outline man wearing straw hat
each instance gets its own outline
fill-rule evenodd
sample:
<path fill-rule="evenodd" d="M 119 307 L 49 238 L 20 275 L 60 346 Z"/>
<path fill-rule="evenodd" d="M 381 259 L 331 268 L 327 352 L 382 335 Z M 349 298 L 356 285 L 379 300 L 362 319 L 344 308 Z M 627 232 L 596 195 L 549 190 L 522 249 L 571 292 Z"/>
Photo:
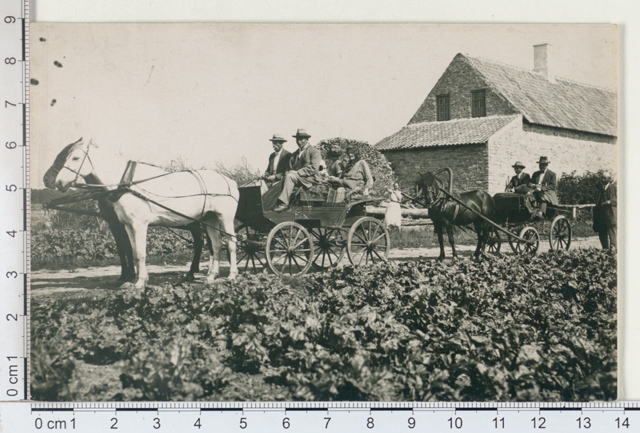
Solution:
<path fill-rule="evenodd" d="M 506 191 L 508 192 L 519 191 L 518 188 L 523 185 L 527 185 L 530 181 L 530 175 L 524 172 L 523 169 L 526 167 L 520 161 L 516 161 L 513 167 L 516 174 L 511 178 L 507 186 Z"/>
<path fill-rule="evenodd" d="M 310 135 L 303 129 L 298 129 L 295 136 L 298 149 L 291 156 L 289 164 L 289 168 L 284 177 L 282 191 L 278 199 L 278 204 L 273 210 L 277 212 L 282 212 L 289 209 L 289 201 L 294 188 L 301 185 L 307 188 L 320 183 L 319 169 L 322 159 L 320 151 L 309 143 Z"/>
<path fill-rule="evenodd" d="M 272 143 L 274 151 L 269 157 L 268 167 L 263 177 L 266 182 L 272 183 L 282 179 L 288 168 L 291 155 L 292 154 L 282 147 L 287 140 L 280 134 L 274 134 L 272 139 L 269 139 Z"/>
<path fill-rule="evenodd" d="M 545 217 L 547 209 L 547 204 L 556 205 L 558 204 L 558 200 L 556 192 L 557 184 L 557 179 L 556 174 L 552 171 L 547 169 L 550 162 L 546 156 L 541 156 L 538 162 L 540 169 L 532 175 L 531 182 L 527 185 L 531 188 L 534 188 L 534 196 L 540 205 L 540 209 L 536 216 L 539 218 Z"/>

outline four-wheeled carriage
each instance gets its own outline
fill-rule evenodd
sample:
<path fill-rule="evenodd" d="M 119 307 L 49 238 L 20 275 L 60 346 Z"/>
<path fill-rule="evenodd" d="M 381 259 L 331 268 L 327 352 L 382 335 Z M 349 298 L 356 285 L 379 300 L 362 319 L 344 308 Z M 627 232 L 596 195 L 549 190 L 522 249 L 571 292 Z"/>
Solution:
<path fill-rule="evenodd" d="M 301 275 L 313 267 L 324 269 L 337 265 L 347 253 L 350 262 L 355 265 L 374 263 L 386 260 L 390 249 L 390 239 L 386 226 L 381 219 L 367 215 L 365 206 L 373 200 L 359 200 L 348 202 L 333 202 L 324 195 L 303 191 L 299 194 L 289 210 L 279 213 L 272 210 L 265 210 L 260 186 L 248 186 L 239 188 L 240 196 L 236 218 L 241 223 L 237 226 L 238 246 L 238 262 L 240 267 L 257 270 L 266 266 L 278 275 Z"/>
<path fill-rule="evenodd" d="M 491 225 L 488 245 L 489 252 L 499 252 L 501 247 L 502 239 L 506 237 L 513 251 L 519 253 L 535 254 L 539 247 L 541 236 L 548 237 L 551 250 L 569 249 L 571 244 L 572 230 L 569 220 L 559 212 L 559 208 L 549 205 L 547 213 L 543 219 L 536 219 L 531 210 L 532 206 L 526 202 L 533 197 L 522 194 L 508 193 L 494 194 L 495 210 L 493 222 L 500 225 L 510 233 L 509 235 L 497 229 L 495 225 Z"/>

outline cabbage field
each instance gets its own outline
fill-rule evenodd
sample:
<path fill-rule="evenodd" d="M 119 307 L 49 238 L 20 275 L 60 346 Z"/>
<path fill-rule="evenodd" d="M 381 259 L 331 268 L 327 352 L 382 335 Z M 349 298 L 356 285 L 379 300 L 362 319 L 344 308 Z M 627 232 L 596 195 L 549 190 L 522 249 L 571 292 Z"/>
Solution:
<path fill-rule="evenodd" d="M 193 283 L 169 284 L 149 287 L 143 292 L 120 289 L 98 291 L 89 296 L 38 296 L 31 303 L 31 393 L 34 400 L 62 401 L 159 400 L 219 401 L 336 400 L 557 401 L 615 400 L 616 396 L 617 370 L 616 258 L 601 250 L 585 249 L 568 252 L 546 253 L 535 257 L 499 256 L 476 261 L 466 259 L 445 264 L 429 260 L 387 263 L 366 267 L 344 267 L 331 272 L 284 280 L 268 274 L 242 275 L 235 281 L 218 281 L 212 288 Z"/>

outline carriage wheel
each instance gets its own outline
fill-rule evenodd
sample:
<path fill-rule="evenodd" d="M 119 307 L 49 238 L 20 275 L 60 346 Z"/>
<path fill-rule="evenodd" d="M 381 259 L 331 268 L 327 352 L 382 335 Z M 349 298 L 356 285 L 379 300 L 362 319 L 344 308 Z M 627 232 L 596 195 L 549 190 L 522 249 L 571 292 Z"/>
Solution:
<path fill-rule="evenodd" d="M 266 235 L 244 224 L 236 227 L 237 243 L 237 247 L 238 267 L 247 271 L 251 270 L 260 272 L 268 267 L 265 253 L 266 245 Z"/>
<path fill-rule="evenodd" d="M 315 255 L 313 262 L 314 266 L 320 269 L 327 269 L 335 266 L 343 259 L 345 252 L 345 245 L 341 229 L 331 228 L 316 228 L 311 230 L 311 234 L 313 238 Z"/>
<path fill-rule="evenodd" d="M 297 223 L 288 221 L 279 224 L 272 229 L 267 238 L 266 247 L 266 257 L 269 268 L 276 274 L 280 276 L 286 274 L 294 276 L 301 275 L 307 272 L 311 266 L 314 255 L 313 241 L 308 231 L 301 225 Z"/>
<path fill-rule="evenodd" d="M 513 236 L 509 236 L 508 239 L 509 244 L 513 252 L 517 253 L 518 252 L 517 247 L 518 240 L 514 237 Z M 517 231 L 515 234 L 513 231 L 509 231 L 515 236 L 519 236 L 518 235 Z"/>
<path fill-rule="evenodd" d="M 539 247 L 540 239 L 539 235 L 537 231 L 534 227 L 529 226 L 523 228 L 520 232 L 519 237 L 525 240 L 525 243 L 519 239 L 515 239 L 516 247 L 516 252 L 521 254 L 534 255 L 537 251 Z"/>
<path fill-rule="evenodd" d="M 488 230 L 488 236 L 486 245 L 489 252 L 494 254 L 498 254 L 500 252 L 502 241 L 500 236 L 500 232 L 494 227 L 490 226 Z"/>
<path fill-rule="evenodd" d="M 572 235 L 572 231 L 570 223 L 564 215 L 557 215 L 552 221 L 549 234 L 550 250 L 567 250 L 570 248 Z"/>
<path fill-rule="evenodd" d="M 347 240 L 347 251 L 350 262 L 355 265 L 374 263 L 387 260 L 390 248 L 390 238 L 387 229 L 378 219 L 371 217 L 363 217 L 356 221 L 349 230 Z"/>

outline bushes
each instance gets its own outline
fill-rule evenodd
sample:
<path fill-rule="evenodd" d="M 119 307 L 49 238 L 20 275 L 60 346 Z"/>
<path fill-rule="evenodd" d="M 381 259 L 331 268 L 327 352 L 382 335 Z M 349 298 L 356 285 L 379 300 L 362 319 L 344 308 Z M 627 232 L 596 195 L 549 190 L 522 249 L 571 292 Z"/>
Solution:
<path fill-rule="evenodd" d="M 483 400 L 513 401 L 534 400 L 570 401 L 611 400 L 616 398 L 616 263 L 613 257 L 599 250 L 582 250 L 566 253 L 551 253 L 531 258 L 512 256 L 494 257 L 478 262 L 465 260 L 449 265 L 429 261 L 383 264 L 372 267 L 346 267 L 326 274 L 305 276 L 290 285 L 271 275 L 245 275 L 233 282 L 223 281 L 210 288 L 187 284 L 150 288 L 143 292 L 118 292 L 92 303 L 70 306 L 68 301 L 32 301 L 33 353 L 45 358 L 50 348 L 43 343 L 54 334 L 63 341 L 77 363 L 92 362 L 119 371 L 120 390 L 105 399 L 240 400 Z M 44 387 L 39 375 L 32 380 L 34 399 L 65 400 L 68 375 Z M 76 389 L 75 398 L 85 400 L 93 396 Z"/>
<path fill-rule="evenodd" d="M 600 191 L 607 182 L 612 180 L 611 175 L 600 169 L 597 173 L 587 172 L 582 175 L 576 175 L 575 171 L 568 173 L 564 173 L 558 181 L 557 190 L 559 201 L 564 204 L 592 204 L 596 203 Z"/>

